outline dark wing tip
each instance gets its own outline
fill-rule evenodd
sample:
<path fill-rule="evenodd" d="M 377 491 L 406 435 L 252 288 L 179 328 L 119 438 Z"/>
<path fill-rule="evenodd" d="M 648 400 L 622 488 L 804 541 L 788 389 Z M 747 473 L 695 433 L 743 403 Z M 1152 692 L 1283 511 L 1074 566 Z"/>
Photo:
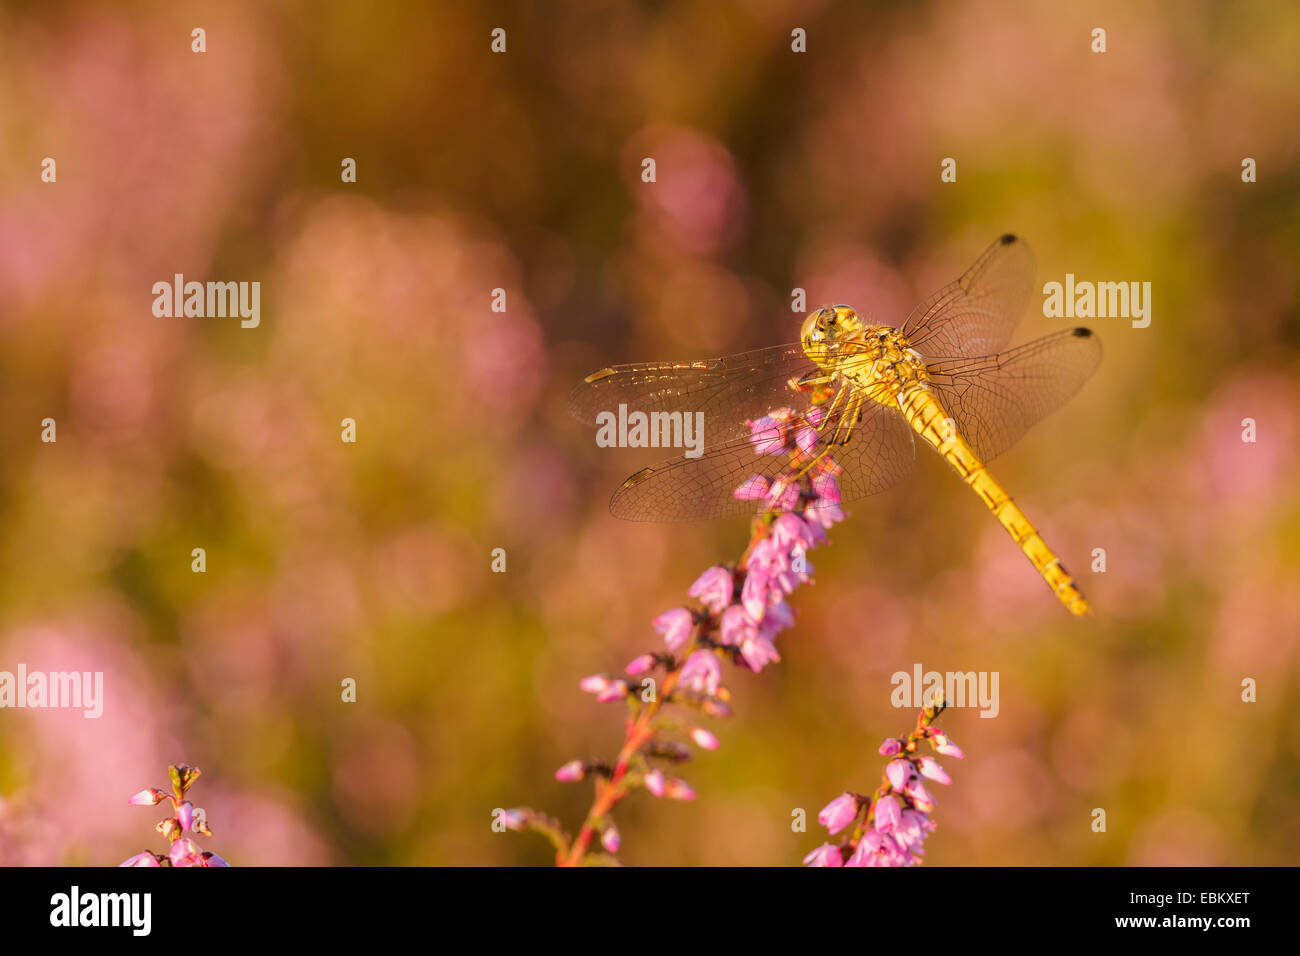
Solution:
<path fill-rule="evenodd" d="M 1003 245 L 1008 245 L 1018 241 L 1018 237 L 1014 234 L 1010 233 L 1005 233 L 1000 238 L 1000 243 Z"/>
<path fill-rule="evenodd" d="M 1091 329 L 1084 327 L 1076 327 L 1071 330 L 1074 336 L 1082 338 L 1087 338 L 1092 336 L 1093 334 Z"/>

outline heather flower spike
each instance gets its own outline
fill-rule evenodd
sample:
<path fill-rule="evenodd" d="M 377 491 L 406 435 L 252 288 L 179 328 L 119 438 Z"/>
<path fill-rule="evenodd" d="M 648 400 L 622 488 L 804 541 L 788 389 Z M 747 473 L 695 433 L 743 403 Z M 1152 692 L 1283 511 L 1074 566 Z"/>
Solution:
<path fill-rule="evenodd" d="M 205 811 L 186 799 L 187 792 L 200 775 L 200 769 L 177 764 L 168 769 L 173 789 L 171 793 L 157 788 L 147 788 L 134 794 L 127 802 L 132 805 L 153 806 L 166 800 L 171 802 L 173 815 L 165 818 L 156 825 L 155 830 L 170 842 L 167 854 L 157 854 L 147 850 L 131 857 L 121 863 L 119 867 L 153 867 L 176 866 L 225 867 L 230 864 L 214 853 L 204 851 L 184 834 L 192 832 L 211 837 Z"/>
<path fill-rule="evenodd" d="M 557 865 L 604 864 L 621 849 L 622 839 L 609 817 L 611 809 L 634 790 L 642 787 L 654 796 L 685 802 L 695 799 L 695 790 L 681 778 L 666 775 L 659 765 L 689 759 L 691 750 L 670 736 L 683 733 L 695 746 L 708 752 L 720 744 L 711 730 L 663 714 L 666 705 L 691 708 L 711 717 L 726 717 L 731 711 L 724 672 L 725 663 L 755 673 L 781 660 L 776 639 L 795 622 L 788 598 L 799 586 L 810 582 L 812 570 L 806 553 L 827 542 L 826 530 L 843 518 L 837 464 L 818 447 L 822 410 L 815 405 L 802 415 L 790 408 L 778 408 L 749 424 L 753 451 L 760 456 L 785 456 L 785 465 L 772 477 L 756 473 L 733 490 L 736 499 L 762 502 L 763 509 L 754 520 L 749 544 L 738 563 L 709 567 L 690 585 L 688 593 L 700 606 L 671 608 L 655 617 L 651 626 L 662 638 L 665 651 L 641 653 L 624 667 L 631 678 L 663 667 L 652 696 L 601 673 L 581 679 L 580 687 L 601 702 L 623 702 L 627 716 L 624 743 L 615 761 L 599 764 L 600 774 L 583 773 L 581 761 L 567 762 L 555 775 L 563 781 L 594 777 L 595 799 L 577 835 L 570 836 L 548 819 L 527 808 L 512 809 L 508 829 L 529 828 L 543 833 L 557 847 Z M 771 472 L 771 460 L 764 458 L 754 470 Z M 819 865 L 841 865 L 830 851 Z M 604 853 L 591 848 L 598 837 Z"/>
<path fill-rule="evenodd" d="M 942 745 L 945 754 L 959 759 L 965 755 L 932 724 L 946 705 L 925 707 L 919 716 L 916 727 L 906 738 L 888 738 L 879 748 L 879 753 L 887 758 L 881 784 L 869 798 L 847 793 L 831 801 L 820 813 L 818 819 L 832 836 L 843 831 L 845 835 L 838 844 L 824 844 L 806 855 L 803 861 L 806 866 L 914 866 L 922 860 L 924 839 L 936 829 L 930 815 L 936 807 L 921 778 L 946 784 L 952 781 L 932 756 L 916 754 L 920 741 L 927 739 L 936 750 Z M 860 811 L 864 803 L 868 808 L 864 816 Z"/>

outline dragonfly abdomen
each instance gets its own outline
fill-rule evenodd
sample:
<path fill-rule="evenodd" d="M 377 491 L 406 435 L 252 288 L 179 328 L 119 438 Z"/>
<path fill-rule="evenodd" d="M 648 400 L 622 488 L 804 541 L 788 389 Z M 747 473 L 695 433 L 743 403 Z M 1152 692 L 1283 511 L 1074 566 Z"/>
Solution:
<path fill-rule="evenodd" d="M 1090 613 L 1089 605 L 1055 552 L 1049 547 L 1024 513 L 991 474 L 960 433 L 954 421 L 937 397 L 925 384 L 918 382 L 899 391 L 897 398 L 899 407 L 916 433 L 934 447 L 994 514 L 1059 599 L 1071 613 L 1082 616 Z"/>

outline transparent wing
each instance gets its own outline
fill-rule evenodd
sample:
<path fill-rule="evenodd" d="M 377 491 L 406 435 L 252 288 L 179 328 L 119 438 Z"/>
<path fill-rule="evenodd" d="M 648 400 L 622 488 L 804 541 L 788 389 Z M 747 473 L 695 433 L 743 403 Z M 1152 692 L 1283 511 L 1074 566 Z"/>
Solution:
<path fill-rule="evenodd" d="M 786 407 L 801 400 L 787 387 L 789 381 L 817 368 L 796 344 L 761 349 L 716 359 L 687 362 L 654 362 L 614 366 L 591 374 L 572 391 L 568 410 L 580 421 L 594 428 L 598 413 L 616 412 L 620 403 L 627 405 L 629 411 L 704 412 L 705 434 L 710 442 L 725 443 L 727 439 L 749 437 L 746 421 L 760 418 L 773 408 Z"/>
<path fill-rule="evenodd" d="M 954 420 L 963 437 L 983 460 L 989 461 L 1013 445 L 1028 428 L 1064 404 L 1097 369 L 1102 355 L 1099 339 L 1088 329 L 1075 327 L 1000 353 L 973 359 L 952 359 L 928 365 L 933 389 Z"/>
<path fill-rule="evenodd" d="M 762 502 L 736 500 L 732 492 L 755 474 L 771 480 L 790 465 L 787 455 L 757 455 L 746 428 L 744 437 L 727 440 L 707 448 L 698 459 L 678 457 L 639 472 L 629 478 L 612 496 L 609 509 L 618 518 L 645 521 L 680 521 L 756 513 Z M 849 501 L 882 491 L 898 483 L 912 467 L 914 451 L 911 429 L 898 411 L 869 401 L 846 443 L 832 447 L 830 455 L 843 469 L 840 481 L 843 500 Z M 840 415 L 830 415 L 818 431 L 824 439 L 834 433 Z M 787 399 L 783 404 L 801 407 Z"/>
<path fill-rule="evenodd" d="M 1035 278 L 1033 255 L 1027 244 L 1017 236 L 1008 233 L 994 242 L 960 278 L 941 289 L 915 308 L 902 328 L 911 346 L 927 357 L 946 358 L 974 357 L 996 352 L 1006 345 L 1033 291 Z"/>

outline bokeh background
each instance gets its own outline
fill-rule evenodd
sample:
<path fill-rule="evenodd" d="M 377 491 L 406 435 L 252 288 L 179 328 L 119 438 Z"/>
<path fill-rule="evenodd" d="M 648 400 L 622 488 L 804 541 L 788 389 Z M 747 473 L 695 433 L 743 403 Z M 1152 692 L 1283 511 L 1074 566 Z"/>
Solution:
<path fill-rule="evenodd" d="M 1296 260 L 1300 254 L 1300 10 L 1275 3 L 844 3 L 327 4 L 297 3 L 5 5 L 0 27 L 0 670 L 104 670 L 105 713 L 0 710 L 0 863 L 107 865 L 164 842 L 150 830 L 160 814 L 125 802 L 180 760 L 203 768 L 195 793 L 216 834 L 200 842 L 238 864 L 547 864 L 552 853 L 537 835 L 492 833 L 492 809 L 531 804 L 575 827 L 590 800 L 589 785 L 553 781 L 564 760 L 613 755 L 621 738 L 619 710 L 578 691 L 577 681 L 656 645 L 648 620 L 680 602 L 698 572 L 744 548 L 744 520 L 673 526 L 623 524 L 606 513 L 608 492 L 659 453 L 605 452 L 563 411 L 566 393 L 586 372 L 616 361 L 706 357 L 795 339 L 792 287 L 894 323 L 1008 229 L 1025 235 L 1038 254 L 1040 278 L 1151 281 L 1152 326 L 1095 319 L 1107 358 L 1084 392 L 996 463 L 999 476 L 1082 580 L 1099 613 L 1083 624 L 1066 616 L 998 526 L 934 457 L 923 454 L 908 486 L 854 505 L 797 601 L 778 667 L 730 676 L 736 716 L 712 725 L 723 745 L 682 770 L 700 796 L 692 805 L 635 797 L 618 810 L 627 863 L 795 865 L 823 833 L 791 833 L 791 812 L 879 781 L 879 740 L 910 729 L 916 714 L 890 706 L 890 673 L 912 669 L 999 671 L 1001 714 L 952 711 L 941 721 L 968 753 L 940 794 L 931 864 L 1294 864 L 1300 844 L 1300 534 Z M 193 279 L 261 281 L 262 323 L 153 317 L 151 284 L 179 272 Z M 1032 305 L 1018 339 L 1061 328 Z M 639 182 L 643 156 L 657 159 L 657 183 Z M 358 160 L 358 183 L 340 182 L 342 158 Z M 1107 549 L 1107 573 L 1088 572 L 1094 547 Z M 957 183 L 940 183 L 942 158 L 957 159 Z M 340 442 L 342 418 L 358 421 L 357 444 Z M 340 702 L 342 678 L 358 680 L 357 703 Z M 1107 29 L 1107 53 L 1090 52 L 1092 28 Z M 57 159 L 57 184 L 39 181 L 45 156 Z M 1258 161 L 1258 183 L 1241 182 L 1242 158 Z M 57 419 L 57 444 L 39 440 L 44 417 Z M 190 52 L 192 28 L 207 30 L 207 53 Z M 507 30 L 507 53 L 489 52 L 494 27 Z M 207 549 L 207 573 L 191 572 L 192 548 Z M 792 29 L 807 30 L 807 54 L 791 52 Z M 1258 702 L 1241 702 L 1242 679 L 1258 681 Z M 1094 807 L 1108 811 L 1107 833 L 1091 832 Z"/>

